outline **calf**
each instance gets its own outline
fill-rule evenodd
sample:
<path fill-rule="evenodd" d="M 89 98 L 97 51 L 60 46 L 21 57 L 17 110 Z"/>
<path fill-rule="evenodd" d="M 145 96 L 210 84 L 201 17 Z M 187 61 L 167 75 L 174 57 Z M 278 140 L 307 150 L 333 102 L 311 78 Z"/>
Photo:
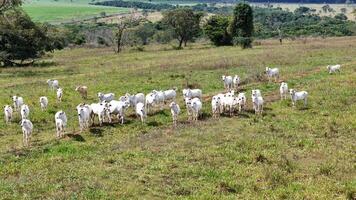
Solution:
<path fill-rule="evenodd" d="M 217 95 L 213 96 L 212 99 L 211 103 L 212 109 L 212 116 L 215 118 L 219 117 L 221 113 L 221 97 Z"/>
<path fill-rule="evenodd" d="M 298 100 L 304 100 L 304 106 L 307 106 L 307 103 L 308 93 L 305 91 L 296 92 L 294 89 L 290 89 L 290 94 L 292 102 L 292 104 L 293 108 Z"/>
<path fill-rule="evenodd" d="M 79 124 L 81 131 L 82 131 L 87 128 L 89 128 L 91 117 L 92 119 L 92 110 L 90 106 L 86 104 L 81 104 L 79 105 L 78 105 L 76 109 L 77 109 L 78 118 Z"/>
<path fill-rule="evenodd" d="M 25 104 L 21 106 L 20 115 L 21 113 L 21 118 L 24 119 L 28 119 L 30 112 L 30 111 L 29 107 Z"/>
<path fill-rule="evenodd" d="M 67 117 L 65 112 L 61 110 L 59 111 L 55 114 L 55 121 L 57 133 L 57 137 L 62 137 L 62 133 L 66 132 L 65 131 L 65 130 L 67 123 Z"/>
<path fill-rule="evenodd" d="M 192 116 L 191 120 L 196 121 L 197 121 L 200 115 L 202 107 L 202 103 L 200 99 L 199 98 L 189 99 L 191 98 L 186 98 L 185 100 L 189 117 L 189 119 L 191 115 Z"/>
<path fill-rule="evenodd" d="M 197 98 L 201 99 L 202 97 L 202 90 L 200 89 L 191 89 L 187 88 L 189 89 L 183 89 L 183 98 Z"/>
<path fill-rule="evenodd" d="M 99 92 L 97 95 L 99 99 L 99 101 L 100 103 L 104 101 L 110 102 L 111 101 L 115 98 L 115 94 L 114 93 L 110 93 L 106 94 Z"/>
<path fill-rule="evenodd" d="M 270 82 L 271 78 L 273 78 L 274 76 L 276 83 L 279 77 L 279 69 L 277 68 L 272 68 L 266 67 L 266 73 L 269 80 Z"/>
<path fill-rule="evenodd" d="M 4 108 L 5 122 L 7 123 L 11 122 L 13 113 L 13 110 L 11 106 L 7 105 L 5 105 Z"/>
<path fill-rule="evenodd" d="M 245 109 L 246 105 L 247 97 L 246 99 L 245 93 L 239 93 L 237 98 L 238 108 L 239 112 L 240 112 Z"/>
<path fill-rule="evenodd" d="M 263 96 L 257 96 L 256 94 L 254 95 L 253 95 L 252 99 L 253 105 L 254 111 L 255 109 L 255 114 L 262 114 L 263 110 L 263 107 L 264 101 L 262 97 Z"/>
<path fill-rule="evenodd" d="M 120 122 L 121 120 L 121 124 L 123 124 L 124 123 L 125 111 L 130 105 L 131 104 L 127 101 L 120 101 L 112 100 L 109 104 L 108 106 L 110 114 L 113 115 L 115 115 Z"/>
<path fill-rule="evenodd" d="M 105 103 L 107 102 L 102 102 L 104 103 L 94 103 L 90 105 L 91 109 L 92 109 L 93 119 L 92 119 L 94 124 L 94 117 L 97 116 L 98 116 L 99 124 L 101 127 L 106 118 L 108 118 L 109 122 L 111 122 L 110 112 L 108 106 L 109 105 Z"/>
<path fill-rule="evenodd" d="M 235 75 L 233 79 L 233 84 L 235 89 L 237 90 L 240 84 L 240 77 L 237 75 Z"/>
<path fill-rule="evenodd" d="M 62 100 L 63 95 L 63 91 L 62 88 L 58 88 L 56 93 L 57 99 L 60 103 Z"/>
<path fill-rule="evenodd" d="M 43 96 L 39 98 L 41 99 L 39 101 L 41 109 L 43 112 L 46 108 L 47 110 L 48 102 L 48 98 L 44 96 Z"/>
<path fill-rule="evenodd" d="M 87 96 L 88 90 L 87 86 L 77 86 L 75 90 L 76 91 L 80 94 L 83 99 L 87 99 Z"/>
<path fill-rule="evenodd" d="M 136 115 L 140 117 L 142 123 L 145 123 L 145 119 L 147 116 L 145 110 L 144 104 L 142 102 L 138 102 L 140 103 L 137 103 L 135 109 Z"/>
<path fill-rule="evenodd" d="M 130 101 L 129 102 L 131 107 L 132 106 L 134 108 L 136 107 L 137 103 L 145 103 L 145 95 L 143 93 L 139 93 L 134 95 L 131 95 L 128 93 L 125 94 L 126 100 Z"/>
<path fill-rule="evenodd" d="M 328 65 L 327 68 L 329 72 L 329 74 L 336 73 L 334 72 L 339 72 L 340 74 L 340 71 L 341 65 L 337 64 L 338 65 Z"/>
<path fill-rule="evenodd" d="M 180 112 L 180 108 L 178 104 L 174 102 L 171 102 L 169 106 L 170 107 L 173 121 L 173 125 L 176 126 L 177 126 L 178 116 Z"/>
<path fill-rule="evenodd" d="M 50 89 L 54 90 L 55 89 L 59 88 L 59 84 L 58 80 L 49 79 L 48 78 L 47 83 Z"/>
<path fill-rule="evenodd" d="M 224 88 L 227 90 L 233 89 L 232 88 L 233 84 L 233 80 L 232 76 L 227 76 L 223 75 L 222 78 L 222 80 L 224 84 Z"/>
<path fill-rule="evenodd" d="M 29 144 L 32 132 L 33 132 L 33 125 L 31 121 L 27 119 L 23 119 L 21 122 L 21 124 L 23 135 L 23 145 L 25 146 L 29 146 Z"/>
<path fill-rule="evenodd" d="M 15 111 L 19 110 L 24 103 L 24 101 L 22 97 L 14 96 L 12 98 L 14 106 L 14 111 Z"/>
<path fill-rule="evenodd" d="M 280 92 L 281 100 L 286 99 L 287 99 L 288 89 L 288 84 L 284 82 L 282 82 L 280 86 Z"/>

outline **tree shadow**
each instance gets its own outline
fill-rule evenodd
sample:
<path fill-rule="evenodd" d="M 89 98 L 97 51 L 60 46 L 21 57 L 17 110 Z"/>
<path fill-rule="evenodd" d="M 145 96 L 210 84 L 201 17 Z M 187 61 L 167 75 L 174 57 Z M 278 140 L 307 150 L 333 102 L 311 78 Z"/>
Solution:
<path fill-rule="evenodd" d="M 56 62 L 47 60 L 48 61 L 42 61 L 33 63 L 32 66 L 35 67 L 49 67 L 56 66 L 57 64 Z"/>
<path fill-rule="evenodd" d="M 85 142 L 85 139 L 79 134 L 67 134 L 64 136 L 72 139 L 75 141 L 81 142 Z"/>
<path fill-rule="evenodd" d="M 148 126 L 157 127 L 163 124 L 161 123 L 162 122 L 152 121 L 147 123 Z"/>

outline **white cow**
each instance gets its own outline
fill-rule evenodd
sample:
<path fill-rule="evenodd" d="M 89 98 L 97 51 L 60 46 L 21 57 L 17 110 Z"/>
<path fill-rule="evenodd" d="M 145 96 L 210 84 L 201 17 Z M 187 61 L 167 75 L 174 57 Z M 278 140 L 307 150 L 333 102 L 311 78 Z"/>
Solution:
<path fill-rule="evenodd" d="M 172 88 L 174 89 L 170 89 L 163 92 L 164 93 L 164 97 L 165 101 L 169 101 L 170 100 L 175 101 L 176 97 L 176 88 Z"/>
<path fill-rule="evenodd" d="M 47 83 L 50 89 L 54 90 L 55 89 L 59 88 L 59 84 L 58 80 L 49 79 L 48 78 Z"/>
<path fill-rule="evenodd" d="M 21 106 L 20 115 L 21 113 L 21 118 L 24 119 L 28 119 L 30 113 L 30 109 L 29 109 L 28 105 L 24 104 Z"/>
<path fill-rule="evenodd" d="M 14 96 L 12 98 L 14 106 L 14 111 L 15 111 L 19 110 L 24 103 L 24 101 L 22 97 Z"/>
<path fill-rule="evenodd" d="M 93 119 L 92 119 L 94 124 L 94 120 L 95 116 L 98 116 L 99 124 L 101 127 L 106 118 L 108 118 L 108 121 L 111 122 L 110 112 L 108 106 L 109 105 L 105 102 L 101 103 L 94 103 L 90 105 L 91 109 L 92 109 Z"/>
<path fill-rule="evenodd" d="M 60 103 L 62 101 L 63 93 L 63 89 L 62 88 L 58 88 L 56 93 L 57 99 Z"/>
<path fill-rule="evenodd" d="M 117 119 L 121 121 L 121 124 L 125 123 L 124 122 L 125 113 L 126 109 L 130 106 L 130 103 L 127 101 L 121 101 L 113 100 L 108 104 L 109 110 L 111 115 L 115 115 L 117 118 Z"/>
<path fill-rule="evenodd" d="M 221 103 L 221 97 L 217 95 L 213 96 L 212 99 L 211 103 L 212 109 L 212 116 L 215 118 L 219 117 L 222 111 L 221 110 L 222 106 L 221 105 L 222 101 Z"/>
<path fill-rule="evenodd" d="M 246 105 L 247 99 L 245 95 L 245 93 L 239 93 L 237 98 L 239 109 L 238 107 L 239 111 L 240 112 L 245 109 Z"/>
<path fill-rule="evenodd" d="M 182 90 L 183 94 L 183 98 L 200 98 L 198 99 L 202 98 L 202 90 L 200 89 L 191 89 L 187 88 L 189 89 L 184 89 Z"/>
<path fill-rule="evenodd" d="M 77 111 L 79 123 L 81 131 L 83 131 L 85 129 L 89 128 L 90 124 L 90 122 L 92 115 L 92 110 L 90 106 L 86 104 L 79 104 L 77 107 Z"/>
<path fill-rule="evenodd" d="M 64 130 L 64 124 L 63 120 L 58 118 L 59 119 L 55 119 L 56 129 L 56 134 L 57 138 L 61 138 L 63 136 Z"/>
<path fill-rule="evenodd" d="M 290 94 L 292 102 L 293 107 L 294 107 L 297 101 L 300 100 L 304 100 L 304 106 L 307 106 L 307 103 L 308 93 L 305 91 L 296 92 L 294 89 L 290 89 Z"/>
<path fill-rule="evenodd" d="M 105 101 L 109 102 L 113 100 L 114 100 L 115 96 L 115 94 L 113 93 L 108 93 L 106 94 L 99 92 L 97 95 L 99 99 L 99 102 L 101 102 Z"/>
<path fill-rule="evenodd" d="M 5 122 L 7 123 L 11 122 L 13 114 L 13 110 L 11 106 L 7 105 L 5 105 L 4 108 Z"/>
<path fill-rule="evenodd" d="M 329 74 L 336 73 L 334 72 L 339 72 L 340 74 L 340 71 L 341 65 L 339 64 L 335 65 L 328 65 L 327 68 L 329 72 Z"/>
<path fill-rule="evenodd" d="M 65 112 L 61 110 L 59 111 L 55 114 L 55 120 L 60 119 L 61 119 L 63 126 L 64 130 L 67 124 L 67 117 Z"/>
<path fill-rule="evenodd" d="M 23 145 L 25 146 L 29 146 L 30 139 L 33 131 L 33 125 L 31 121 L 27 119 L 22 119 L 21 124 L 23 135 Z"/>
<path fill-rule="evenodd" d="M 286 99 L 287 99 L 288 91 L 288 84 L 286 82 L 282 82 L 280 86 L 280 92 L 281 100 Z"/>
<path fill-rule="evenodd" d="M 222 80 L 224 84 L 224 88 L 227 90 L 228 90 L 232 89 L 233 85 L 233 80 L 232 76 L 227 76 L 223 75 L 222 78 Z"/>
<path fill-rule="evenodd" d="M 43 112 L 46 108 L 47 110 L 48 102 L 48 98 L 44 96 L 42 96 L 41 98 L 40 96 L 39 104 L 40 102 L 40 106 Z"/>
<path fill-rule="evenodd" d="M 170 107 L 173 121 L 173 125 L 176 126 L 177 126 L 178 116 L 180 112 L 180 106 L 175 102 L 171 102 L 169 106 Z"/>
<path fill-rule="evenodd" d="M 255 114 L 262 114 L 263 110 L 263 107 L 264 101 L 262 96 L 257 96 L 256 94 L 251 98 L 253 98 L 252 103 L 253 101 L 253 107 L 255 111 Z"/>
<path fill-rule="evenodd" d="M 137 114 L 140 118 L 142 123 L 145 123 L 145 120 L 147 116 L 146 113 L 145 109 L 145 105 L 141 102 L 137 103 L 135 108 L 136 116 Z"/>
<path fill-rule="evenodd" d="M 145 103 L 145 95 L 142 93 L 138 93 L 134 95 L 131 95 L 128 93 L 125 94 L 126 100 L 130 101 L 129 102 L 131 107 L 132 106 L 134 108 L 136 107 L 137 103 Z"/>
<path fill-rule="evenodd" d="M 235 89 L 237 90 L 240 84 L 240 77 L 237 75 L 235 75 L 233 79 L 233 84 Z"/>
<path fill-rule="evenodd" d="M 202 103 L 200 99 L 199 98 L 195 98 L 191 99 L 190 98 L 186 98 L 185 100 L 187 108 L 187 110 L 190 119 L 194 121 L 197 121 L 201 113 L 202 105 Z M 192 118 L 190 118 L 191 117 L 192 115 Z"/>
<path fill-rule="evenodd" d="M 273 78 L 274 76 L 275 80 L 276 81 L 277 81 L 279 77 L 279 69 L 277 68 L 272 68 L 266 67 L 266 73 L 269 80 L 270 82 L 271 78 Z"/>

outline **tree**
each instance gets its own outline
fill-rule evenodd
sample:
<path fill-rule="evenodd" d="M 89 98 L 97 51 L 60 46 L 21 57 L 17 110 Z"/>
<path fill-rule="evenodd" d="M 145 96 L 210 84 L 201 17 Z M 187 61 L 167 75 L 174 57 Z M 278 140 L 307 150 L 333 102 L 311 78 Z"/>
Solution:
<path fill-rule="evenodd" d="M 0 15 L 2 15 L 5 11 L 16 7 L 20 5 L 21 5 L 21 0 L 0 0 Z"/>
<path fill-rule="evenodd" d="M 254 31 L 253 20 L 253 12 L 251 7 L 247 4 L 243 3 L 239 3 L 234 9 L 233 19 L 230 28 L 232 36 L 234 39 L 234 43 L 239 45 L 243 48 L 251 48 L 253 29 Z"/>
<path fill-rule="evenodd" d="M 335 14 L 334 18 L 340 20 L 344 21 L 348 19 L 346 15 L 342 13 L 340 13 L 336 15 Z"/>
<path fill-rule="evenodd" d="M 178 8 L 176 9 L 170 10 L 164 13 L 163 14 L 163 20 L 162 18 L 163 23 L 173 30 L 174 34 L 174 37 L 178 40 L 179 44 L 178 48 L 182 48 L 182 43 L 186 44 L 187 42 L 192 40 L 199 35 L 201 30 L 200 27 L 200 22 L 202 15 L 203 14 L 198 13 L 194 13 L 191 8 Z"/>
<path fill-rule="evenodd" d="M 230 23 L 228 17 L 219 15 L 215 15 L 215 16 L 210 17 L 206 23 L 203 28 L 204 30 L 205 35 L 212 41 L 214 45 L 218 46 L 227 45 L 232 45 L 232 39 L 231 35 L 228 31 L 229 23 Z"/>
<path fill-rule="evenodd" d="M 117 24 L 115 34 L 115 40 L 117 48 L 115 52 L 120 53 L 123 45 L 123 40 L 124 32 L 128 29 L 138 25 L 141 20 L 140 18 L 135 18 L 134 15 L 129 15 L 131 16 L 121 18 L 119 23 Z"/>
<path fill-rule="evenodd" d="M 296 14 L 305 15 L 313 13 L 317 10 L 313 9 L 312 9 L 308 7 L 300 6 L 302 7 L 297 7 L 299 8 L 295 9 L 294 13 Z"/>
<path fill-rule="evenodd" d="M 141 40 L 143 46 L 148 44 L 149 37 L 150 38 L 154 35 L 156 30 L 155 30 L 154 26 L 151 22 L 147 22 L 147 23 L 140 24 L 134 31 L 134 35 Z"/>
<path fill-rule="evenodd" d="M 323 6 L 322 5 L 322 9 L 324 13 L 327 13 L 331 7 L 327 4 Z"/>
<path fill-rule="evenodd" d="M 345 14 L 346 12 L 347 14 L 347 8 L 341 8 L 340 11 Z"/>
<path fill-rule="evenodd" d="M 30 63 L 33 63 L 34 59 L 39 57 L 44 54 L 45 51 L 51 51 L 58 47 L 59 48 L 61 47 L 60 40 L 54 41 L 55 37 L 51 38 L 47 36 L 48 27 L 46 26 L 36 24 L 32 22 L 29 16 L 20 9 L 12 9 L 5 12 L 3 15 L 7 17 L 0 16 L 0 61 L 6 66 L 18 65 L 22 65 L 24 60 L 30 60 Z"/>

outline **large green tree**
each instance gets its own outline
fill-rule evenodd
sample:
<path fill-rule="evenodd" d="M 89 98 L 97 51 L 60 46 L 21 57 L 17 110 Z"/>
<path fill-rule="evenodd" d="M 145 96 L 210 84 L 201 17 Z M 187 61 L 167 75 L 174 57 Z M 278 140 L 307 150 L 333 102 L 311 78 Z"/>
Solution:
<path fill-rule="evenodd" d="M 232 39 L 231 35 L 228 31 L 229 24 L 230 22 L 228 17 L 226 16 L 214 15 L 208 19 L 206 23 L 203 27 L 204 33 L 213 43 L 213 44 L 217 46 L 228 45 L 232 45 Z"/>
<path fill-rule="evenodd" d="M 0 17 L 0 63 L 2 62 L 5 66 L 12 65 L 18 65 L 23 64 L 23 61 L 28 60 L 32 63 L 35 58 L 37 58 L 44 54 L 45 51 L 50 51 L 59 46 L 53 42 L 50 37 L 47 36 L 47 26 L 45 29 L 43 25 L 38 25 L 31 21 L 30 17 L 19 8 L 16 8 L 5 11 Z"/>
<path fill-rule="evenodd" d="M 243 3 L 239 3 L 234 9 L 233 18 L 231 25 L 231 32 L 232 36 L 234 39 L 234 43 L 243 47 L 244 48 L 251 48 L 253 29 L 254 31 L 253 18 L 253 11 L 251 7 L 247 4 Z"/>
<path fill-rule="evenodd" d="M 181 48 L 183 43 L 186 45 L 187 42 L 192 40 L 199 35 L 201 31 L 200 26 L 200 21 L 203 15 L 200 13 L 194 13 L 192 9 L 190 8 L 178 8 L 176 9 L 170 10 L 164 13 L 163 12 L 163 17 L 162 21 L 171 29 L 172 29 L 174 33 L 174 37 L 178 40 L 179 44 L 179 48 Z"/>

